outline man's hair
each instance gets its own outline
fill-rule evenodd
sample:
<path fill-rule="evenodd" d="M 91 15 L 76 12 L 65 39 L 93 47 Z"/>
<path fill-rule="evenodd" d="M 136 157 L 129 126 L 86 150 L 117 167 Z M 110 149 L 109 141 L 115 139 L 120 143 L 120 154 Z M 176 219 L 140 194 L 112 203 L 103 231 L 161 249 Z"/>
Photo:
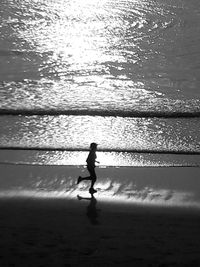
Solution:
<path fill-rule="evenodd" d="M 91 150 L 92 148 L 96 148 L 97 146 L 97 144 L 95 143 L 91 143 L 90 146 Z"/>

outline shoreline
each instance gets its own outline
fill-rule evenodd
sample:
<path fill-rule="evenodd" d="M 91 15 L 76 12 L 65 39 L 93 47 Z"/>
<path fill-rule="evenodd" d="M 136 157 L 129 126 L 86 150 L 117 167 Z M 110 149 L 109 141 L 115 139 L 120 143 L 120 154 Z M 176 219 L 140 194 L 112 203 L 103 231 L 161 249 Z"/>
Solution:
<path fill-rule="evenodd" d="M 171 167 L 167 168 L 163 167 L 135 167 L 107 167 L 105 168 L 96 168 L 97 180 L 95 187 L 98 191 L 96 196 L 107 202 L 123 202 L 126 204 L 133 204 L 169 206 L 192 207 L 200 208 L 200 168 L 194 167 L 183 168 L 175 167 Z M 20 196 L 37 198 L 62 198 L 75 199 L 79 193 L 88 197 L 88 190 L 90 185 L 90 181 L 77 185 L 77 178 L 79 175 L 84 176 L 88 175 L 86 168 L 74 166 L 46 166 L 24 165 L 0 165 L 0 198 L 8 197 L 20 197 Z"/>
<path fill-rule="evenodd" d="M 88 191 L 90 184 L 86 183 L 76 185 L 78 175 L 86 176 L 87 172 L 85 168 L 81 168 L 65 166 L 32 166 L 0 165 L 1 174 L 0 181 L 0 265 L 5 267 L 16 266 L 25 266 L 34 267 L 45 266 L 52 267 L 57 266 L 62 267 L 131 266 L 145 267 L 154 266 L 200 266 L 200 260 L 199 248 L 200 244 L 200 215 L 199 211 L 200 203 L 200 168 L 110 168 L 96 168 L 98 179 L 95 186 L 98 191 L 92 198 Z"/>

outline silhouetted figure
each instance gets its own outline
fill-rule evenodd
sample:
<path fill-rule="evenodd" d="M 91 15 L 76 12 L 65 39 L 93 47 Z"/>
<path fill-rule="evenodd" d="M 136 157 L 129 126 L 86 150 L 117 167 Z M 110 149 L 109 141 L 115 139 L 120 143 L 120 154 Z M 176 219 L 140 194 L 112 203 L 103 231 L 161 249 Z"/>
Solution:
<path fill-rule="evenodd" d="M 96 207 L 97 201 L 95 197 L 94 198 L 93 193 L 91 193 L 91 197 L 90 198 L 82 197 L 78 195 L 77 196 L 78 200 L 86 200 L 90 201 L 90 202 L 87 208 L 87 213 L 86 213 L 89 220 L 90 220 L 91 224 L 95 225 L 99 224 L 98 219 L 97 221 L 98 215 L 98 211 L 99 211 Z"/>
<path fill-rule="evenodd" d="M 90 146 L 90 151 L 86 161 L 87 163 L 87 168 L 90 175 L 91 176 L 85 177 L 78 176 L 77 184 L 85 180 L 91 180 L 91 186 L 89 190 L 90 193 L 92 194 L 98 192 L 94 189 L 94 185 L 96 181 L 97 177 L 96 178 L 95 167 L 95 162 L 99 163 L 100 162 L 96 161 L 97 155 L 96 157 L 97 144 L 95 143 L 91 143 Z"/>

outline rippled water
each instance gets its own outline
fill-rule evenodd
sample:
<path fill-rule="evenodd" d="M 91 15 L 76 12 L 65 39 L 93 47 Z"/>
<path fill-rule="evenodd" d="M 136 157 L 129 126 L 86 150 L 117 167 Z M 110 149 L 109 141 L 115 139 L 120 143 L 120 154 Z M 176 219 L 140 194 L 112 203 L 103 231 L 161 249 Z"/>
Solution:
<path fill-rule="evenodd" d="M 160 165 L 199 165 L 199 156 L 194 154 L 200 153 L 200 92 L 200 54 L 199 50 L 200 40 L 200 2 L 196 0 L 156 0 L 152 1 L 138 0 L 115 1 L 109 0 L 47 0 L 39 1 L 35 0 L 7 1 L 2 0 L 0 9 L 0 147 L 9 150 L 0 150 L 0 159 L 8 161 L 47 164 L 85 164 L 85 153 L 91 141 L 99 142 L 99 156 L 103 165 L 129 166 Z M 16 149 L 24 148 L 37 149 L 30 151 L 12 151 L 13 146 Z M 180 154 L 171 156 L 164 154 L 168 152 Z"/>

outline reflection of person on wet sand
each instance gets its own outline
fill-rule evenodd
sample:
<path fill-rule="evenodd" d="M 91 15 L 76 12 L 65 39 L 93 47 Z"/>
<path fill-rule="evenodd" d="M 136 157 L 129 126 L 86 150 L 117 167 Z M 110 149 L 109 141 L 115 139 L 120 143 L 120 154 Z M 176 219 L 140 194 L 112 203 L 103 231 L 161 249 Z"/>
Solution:
<path fill-rule="evenodd" d="M 97 201 L 95 197 L 94 197 L 92 193 L 90 198 L 88 198 L 79 196 L 79 195 L 77 196 L 78 200 L 86 200 L 90 201 L 90 202 L 87 208 L 87 216 L 89 219 L 91 223 L 92 224 L 96 225 L 99 224 L 97 219 L 98 217 L 98 211 L 99 211 L 96 207 Z"/>
<path fill-rule="evenodd" d="M 90 146 L 90 151 L 86 161 L 87 163 L 87 168 L 90 175 L 91 176 L 85 177 L 83 177 L 79 176 L 77 183 L 78 184 L 83 181 L 86 180 L 91 180 L 91 186 L 89 190 L 90 193 L 92 194 L 98 192 L 94 189 L 94 185 L 96 181 L 97 177 L 96 178 L 95 167 L 95 162 L 99 163 L 100 162 L 96 161 L 97 155 L 96 157 L 97 144 L 95 143 L 91 143 Z"/>

